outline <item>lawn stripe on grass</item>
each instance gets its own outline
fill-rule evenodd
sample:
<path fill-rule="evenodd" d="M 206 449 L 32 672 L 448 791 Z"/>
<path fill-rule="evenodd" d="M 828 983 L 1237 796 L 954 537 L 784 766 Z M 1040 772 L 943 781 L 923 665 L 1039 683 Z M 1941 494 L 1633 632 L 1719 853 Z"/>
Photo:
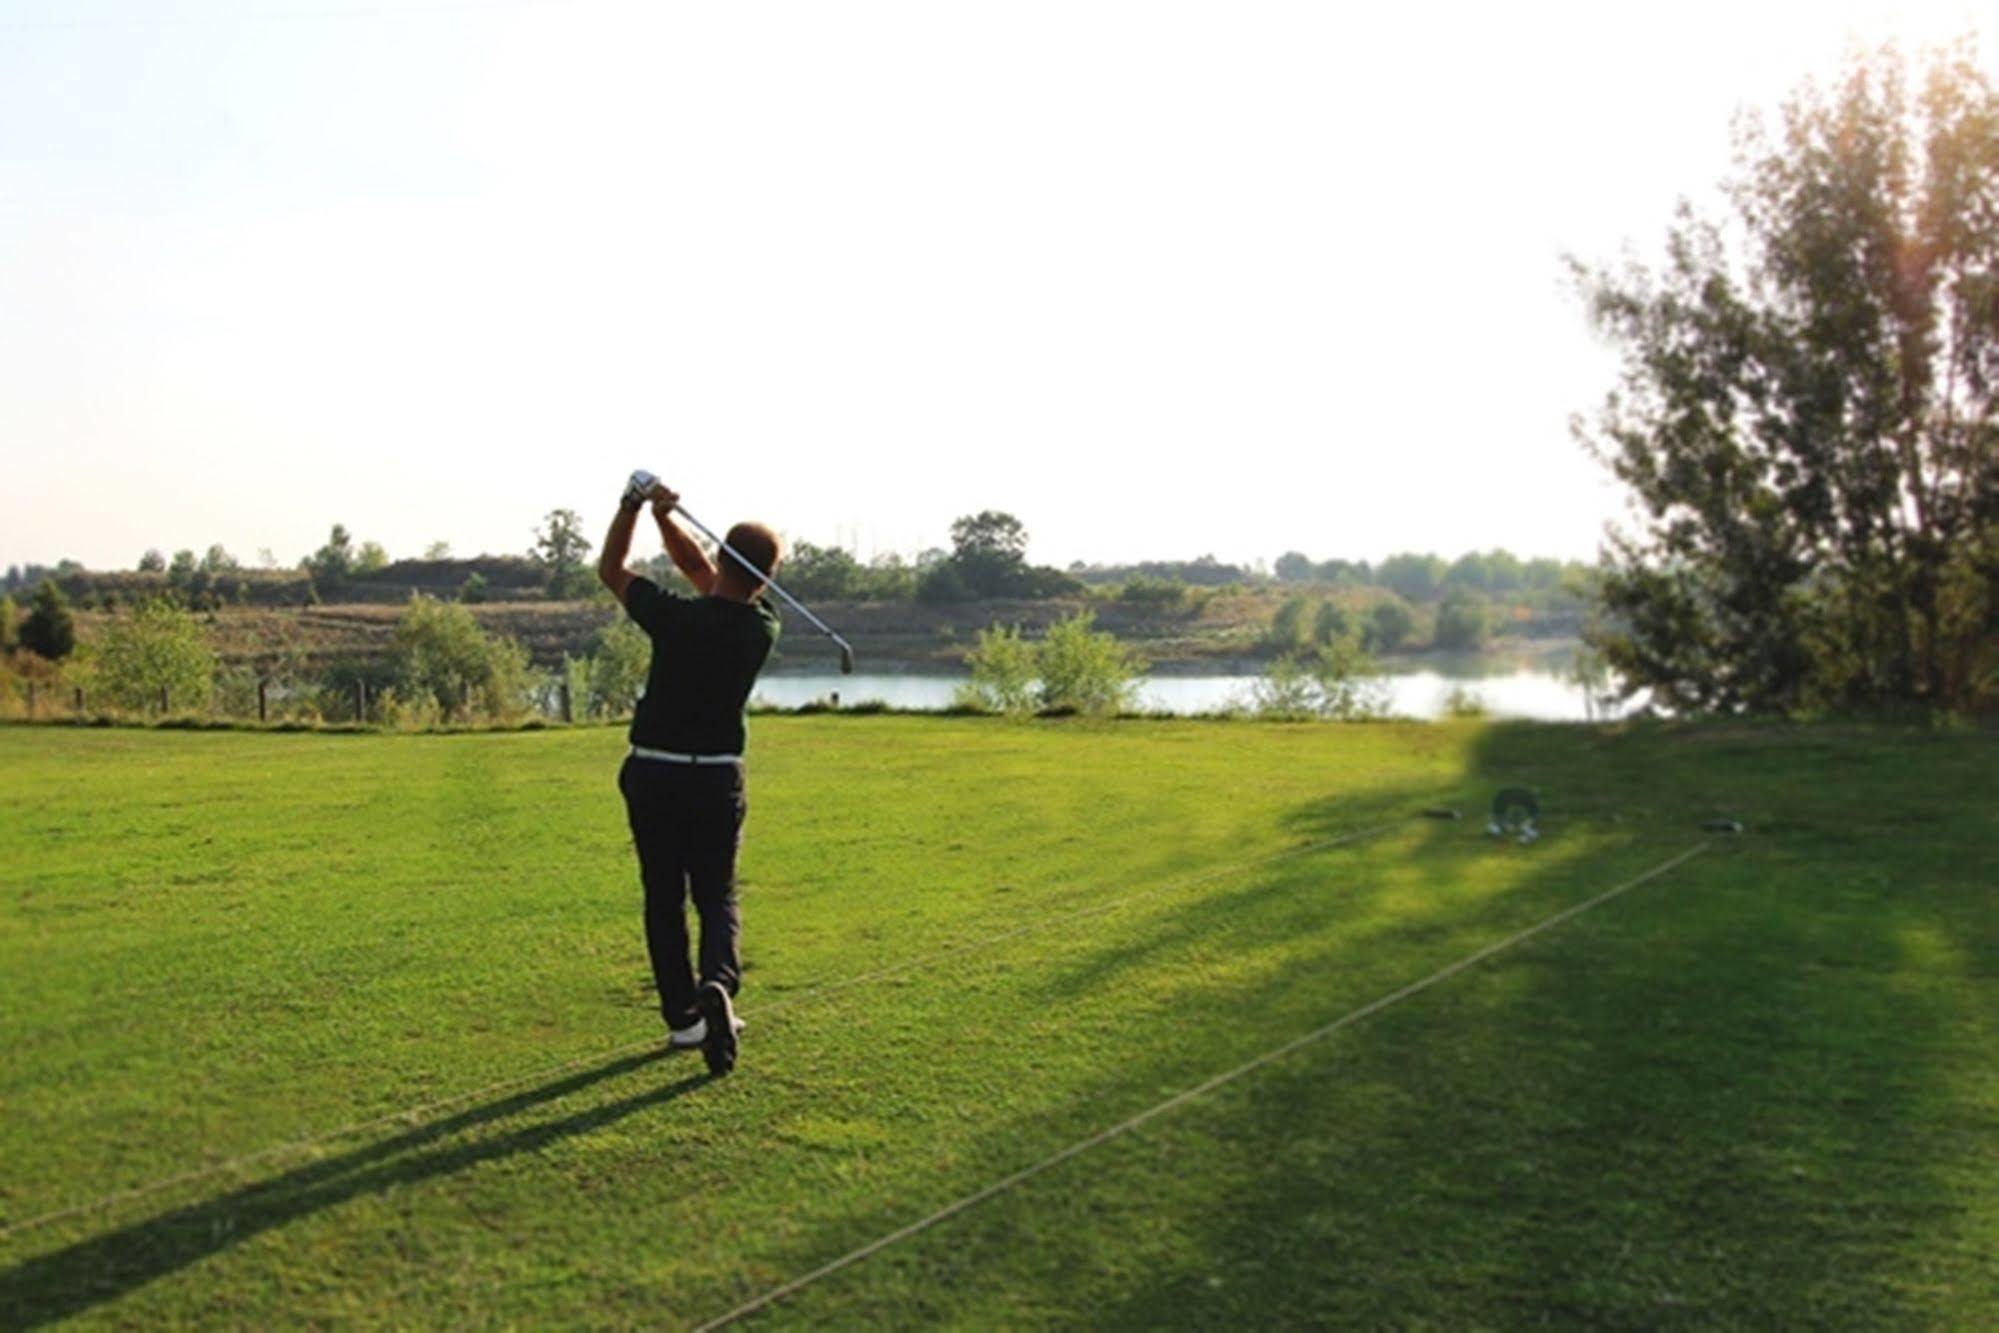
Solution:
<path fill-rule="evenodd" d="M 832 1276 L 1097 1147 L 1118 1138 L 1221 1087 L 1325 1039 L 1370 1016 L 1437 985 L 1495 955 L 1512 948 L 1667 873 L 1707 850 L 1713 843 L 1701 842 L 1621 883 L 1347 1013 L 1329 1023 L 1175 1095 L 955 1201 L 910 1224 L 879 1237 L 811 1271 L 697 1326 L 694 1333 L 710 1333 L 769 1307 L 827 1277 Z"/>
<path fill-rule="evenodd" d="M 538 1080 L 557 1078 L 603 1061 L 619 1059 L 659 1045 L 660 1038 L 650 1037 L 497 1080 L 487 1085 L 397 1111 L 335 1127 L 203 1167 L 196 1168 L 0 1226 L 0 1242 L 59 1221 L 120 1206 L 166 1191 L 302 1153 L 350 1137 L 398 1125 L 413 1127 L 439 1112 Z M 807 1000 L 923 970 L 947 958 L 968 955 L 1029 934 L 1097 916 L 1164 894 L 1190 888 L 1236 873 L 1299 858 L 1364 840 L 1400 825 L 1400 820 L 1365 827 L 1315 842 L 1227 864 L 1066 913 L 1043 917 L 1030 924 L 994 933 L 854 977 L 811 985 L 787 997 L 742 1012 L 745 1019 L 766 1015 Z"/>

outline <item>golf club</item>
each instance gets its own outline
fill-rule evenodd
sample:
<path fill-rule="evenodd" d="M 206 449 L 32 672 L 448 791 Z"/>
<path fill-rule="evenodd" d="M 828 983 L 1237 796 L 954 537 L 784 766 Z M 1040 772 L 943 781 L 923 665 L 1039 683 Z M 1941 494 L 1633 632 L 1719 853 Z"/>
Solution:
<path fill-rule="evenodd" d="M 673 508 L 701 534 L 731 557 L 836 644 L 840 650 L 842 674 L 854 673 L 854 649 L 840 634 L 824 623 L 821 619 L 704 524 L 677 502 Z M 634 487 L 642 493 L 648 491 L 656 479 L 649 473 L 634 473 L 632 481 Z M 646 480 L 640 485 L 641 476 Z"/>

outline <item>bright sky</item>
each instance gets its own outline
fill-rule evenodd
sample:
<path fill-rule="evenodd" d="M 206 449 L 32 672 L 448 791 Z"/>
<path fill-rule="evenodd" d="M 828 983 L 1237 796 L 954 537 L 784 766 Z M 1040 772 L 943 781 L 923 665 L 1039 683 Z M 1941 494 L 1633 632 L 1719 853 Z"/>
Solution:
<path fill-rule="evenodd" d="M 459 553 L 523 551 L 541 514 L 565 505 L 599 528 L 631 467 L 659 470 L 709 525 L 758 516 L 795 536 L 877 550 L 944 546 L 953 516 L 998 507 L 1025 520 L 1036 561 L 1364 556 L 1411 548 L 1588 557 L 1620 501 L 1566 431 L 1607 389 L 1613 363 L 1588 332 L 1557 258 L 1655 257 L 1675 197 L 1704 194 L 1728 168 L 1731 112 L 1774 102 L 1858 42 L 1922 46 L 1975 28 L 1975 7 L 1955 0 L 1431 5 L 1059 0 L 695 4 L 614 0 L 0 0 L 0 561 L 131 566 L 148 546 L 301 557 L 338 521 L 402 557 L 444 539 Z"/>

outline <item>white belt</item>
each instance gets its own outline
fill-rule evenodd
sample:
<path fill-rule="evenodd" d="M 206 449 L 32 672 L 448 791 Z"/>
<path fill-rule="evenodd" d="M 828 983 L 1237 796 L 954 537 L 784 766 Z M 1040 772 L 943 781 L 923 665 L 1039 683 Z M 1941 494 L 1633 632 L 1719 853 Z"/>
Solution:
<path fill-rule="evenodd" d="M 629 753 L 634 757 L 689 765 L 720 765 L 741 763 L 741 755 L 700 755 L 672 752 L 633 745 Z"/>

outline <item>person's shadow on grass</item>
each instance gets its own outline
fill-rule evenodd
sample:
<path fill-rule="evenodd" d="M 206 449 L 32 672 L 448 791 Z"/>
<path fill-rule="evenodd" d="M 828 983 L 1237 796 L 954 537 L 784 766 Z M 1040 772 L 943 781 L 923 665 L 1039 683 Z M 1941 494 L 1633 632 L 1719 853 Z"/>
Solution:
<path fill-rule="evenodd" d="M 257 1235 L 358 1196 L 439 1177 L 584 1134 L 671 1101 L 712 1080 L 704 1071 L 561 1119 L 540 1122 L 491 1139 L 454 1145 L 440 1143 L 461 1132 L 558 1099 L 663 1058 L 657 1050 L 618 1059 L 410 1130 L 395 1136 L 64 1247 L 0 1272 L 0 1323 L 25 1329 L 77 1315 Z"/>

